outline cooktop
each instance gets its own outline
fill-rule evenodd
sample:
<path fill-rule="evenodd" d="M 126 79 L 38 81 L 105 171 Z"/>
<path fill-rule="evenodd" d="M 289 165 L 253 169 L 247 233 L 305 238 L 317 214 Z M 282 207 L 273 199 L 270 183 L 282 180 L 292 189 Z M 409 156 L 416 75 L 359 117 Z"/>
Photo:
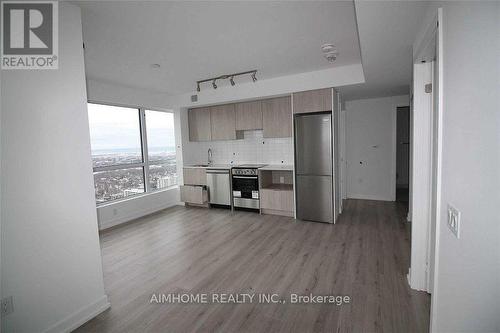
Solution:
<path fill-rule="evenodd" d="M 268 164 L 243 164 L 235 166 L 232 168 L 255 168 L 255 169 L 263 167 L 267 165 Z"/>

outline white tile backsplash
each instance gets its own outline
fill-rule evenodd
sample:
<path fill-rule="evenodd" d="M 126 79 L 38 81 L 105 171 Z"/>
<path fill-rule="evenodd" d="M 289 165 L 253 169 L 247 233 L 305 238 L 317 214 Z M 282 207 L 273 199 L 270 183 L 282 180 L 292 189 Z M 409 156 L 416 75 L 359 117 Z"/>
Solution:
<path fill-rule="evenodd" d="M 244 131 L 244 139 L 224 141 L 196 142 L 185 142 L 183 149 L 184 164 L 195 164 L 207 162 L 207 152 L 210 147 L 213 153 L 213 163 L 218 164 L 232 164 L 253 163 L 276 164 L 293 164 L 293 142 L 292 138 L 263 138 L 263 131 Z"/>

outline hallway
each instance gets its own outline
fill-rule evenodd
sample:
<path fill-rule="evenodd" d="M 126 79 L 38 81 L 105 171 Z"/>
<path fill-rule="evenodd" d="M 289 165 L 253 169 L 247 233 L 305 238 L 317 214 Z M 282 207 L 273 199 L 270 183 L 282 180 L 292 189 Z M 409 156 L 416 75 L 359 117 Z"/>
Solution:
<path fill-rule="evenodd" d="M 343 213 L 336 225 L 295 221 L 291 218 L 256 214 L 215 209 L 209 211 L 195 208 L 175 207 L 100 234 L 106 291 L 111 300 L 111 308 L 80 328 L 77 332 L 169 331 L 173 332 L 210 331 L 281 331 L 396 332 L 428 332 L 430 300 L 429 294 L 410 290 L 406 278 L 409 265 L 410 240 L 403 206 L 394 202 L 346 200 Z M 276 293 L 288 303 L 268 304 L 150 304 L 151 295 L 159 293 Z M 322 295 L 349 295 L 352 302 L 340 306 L 332 304 L 302 305 L 288 302 L 290 293 Z"/>

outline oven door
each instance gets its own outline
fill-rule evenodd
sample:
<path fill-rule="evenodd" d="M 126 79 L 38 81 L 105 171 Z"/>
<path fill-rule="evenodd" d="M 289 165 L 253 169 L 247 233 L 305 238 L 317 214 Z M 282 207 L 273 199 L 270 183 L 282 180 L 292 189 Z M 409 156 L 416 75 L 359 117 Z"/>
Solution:
<path fill-rule="evenodd" d="M 233 198 L 239 198 L 254 199 L 259 200 L 258 181 L 258 176 L 253 176 L 233 175 L 232 180 Z"/>

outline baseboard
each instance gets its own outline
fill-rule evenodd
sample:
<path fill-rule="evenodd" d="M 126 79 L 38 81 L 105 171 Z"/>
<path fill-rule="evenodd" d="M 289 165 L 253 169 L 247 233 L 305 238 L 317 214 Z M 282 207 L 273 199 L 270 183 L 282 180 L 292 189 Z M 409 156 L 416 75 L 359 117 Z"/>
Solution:
<path fill-rule="evenodd" d="M 348 194 L 348 199 L 370 200 L 383 201 L 394 201 L 394 199 L 392 198 L 374 195 L 353 194 L 352 194 Z"/>
<path fill-rule="evenodd" d="M 70 332 L 74 330 L 106 310 L 111 307 L 106 294 L 97 301 L 89 305 L 82 308 L 76 312 L 68 316 L 55 324 L 43 332 L 47 333 L 51 333 Z"/>
<path fill-rule="evenodd" d="M 261 213 L 267 215 L 276 215 L 290 217 L 294 217 L 294 212 L 292 211 L 284 211 L 269 209 L 261 209 Z"/>
<path fill-rule="evenodd" d="M 177 202 L 172 202 L 164 205 L 161 205 L 146 209 L 136 211 L 132 214 L 103 222 L 99 221 L 99 230 L 102 231 L 115 226 L 122 224 L 141 217 L 151 214 L 155 212 L 175 206 L 180 204 Z"/>

